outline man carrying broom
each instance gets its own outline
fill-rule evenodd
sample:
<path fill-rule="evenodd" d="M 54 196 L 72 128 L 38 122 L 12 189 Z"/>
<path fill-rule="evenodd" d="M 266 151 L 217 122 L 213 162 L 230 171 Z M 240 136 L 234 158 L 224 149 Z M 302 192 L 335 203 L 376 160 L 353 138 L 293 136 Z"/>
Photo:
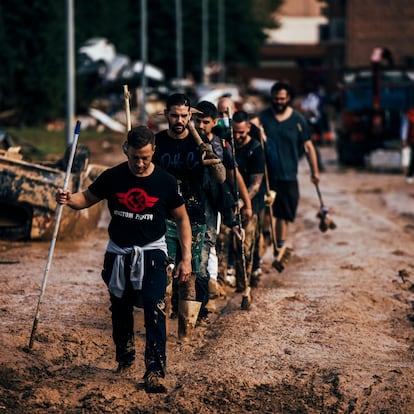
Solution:
<path fill-rule="evenodd" d="M 297 178 L 299 161 L 304 151 L 308 154 L 311 171 L 311 180 L 315 185 L 319 183 L 319 173 L 315 149 L 312 143 L 310 133 L 305 119 L 300 113 L 292 108 L 293 91 L 290 85 L 284 82 L 276 82 L 271 88 L 270 92 L 271 98 L 271 103 L 270 107 L 261 112 L 259 116 L 266 138 L 265 146 L 269 177 L 270 188 L 277 193 L 276 199 L 273 205 L 273 213 L 276 220 L 276 238 L 278 253 L 277 258 L 273 265 L 282 272 L 283 253 L 286 249 L 285 243 L 288 232 L 288 223 L 295 220 L 299 199 L 299 187 Z"/>

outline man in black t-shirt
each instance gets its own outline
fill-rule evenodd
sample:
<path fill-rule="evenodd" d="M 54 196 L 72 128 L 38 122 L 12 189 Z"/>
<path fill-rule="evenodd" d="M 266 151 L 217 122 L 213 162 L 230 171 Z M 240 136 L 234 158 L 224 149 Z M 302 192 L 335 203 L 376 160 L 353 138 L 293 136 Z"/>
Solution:
<path fill-rule="evenodd" d="M 201 101 L 195 106 L 200 113 L 195 114 L 195 121 L 196 129 L 206 142 L 210 144 L 214 152 L 221 161 L 226 169 L 226 176 L 228 177 L 225 182 L 221 184 L 217 183 L 213 176 L 208 169 L 205 169 L 203 188 L 205 193 L 205 205 L 206 231 L 202 254 L 201 265 L 201 275 L 209 281 L 209 285 L 213 291 L 217 291 L 218 263 L 218 258 L 223 259 L 223 252 L 216 252 L 218 218 L 218 214 L 221 213 L 221 223 L 226 226 L 233 227 L 237 234 L 238 227 L 234 219 L 235 198 L 234 185 L 235 176 L 238 183 L 240 196 L 243 201 L 243 214 L 250 217 L 251 215 L 251 205 L 248 193 L 242 177 L 237 168 L 231 149 L 228 144 L 222 140 L 212 132 L 217 120 L 217 109 L 213 103 L 206 101 Z M 208 322 L 208 312 L 206 308 L 201 308 L 199 316 L 199 324 L 204 325 Z M 207 304 L 209 298 L 204 298 Z"/>
<path fill-rule="evenodd" d="M 183 198 L 178 194 L 176 179 L 152 162 L 155 146 L 154 135 L 145 125 L 131 129 L 123 148 L 127 161 L 105 171 L 86 190 L 73 194 L 69 191 L 57 190 L 56 201 L 77 210 L 87 208 L 106 198 L 111 217 L 108 232 L 110 238 L 105 255 L 102 277 L 109 290 L 111 305 L 113 337 L 116 348 L 117 372 L 123 372 L 131 368 L 135 359 L 133 306 L 143 306 L 146 332 L 145 361 L 146 371 L 144 377 L 148 392 L 166 392 L 164 381 L 166 361 L 166 332 L 165 299 L 167 283 L 166 264 L 167 252 L 165 220 L 168 216 L 173 217 L 176 223 L 182 254 L 174 276 L 184 283 L 191 277 L 191 229 Z"/>
<path fill-rule="evenodd" d="M 154 156 L 154 162 L 176 177 L 180 193 L 184 198 L 187 211 L 190 219 L 192 232 L 192 267 L 194 279 L 185 284 L 174 284 L 173 289 L 172 305 L 173 311 L 172 316 L 178 315 L 178 329 L 179 339 L 190 341 L 191 337 L 180 330 L 180 323 L 190 318 L 189 314 L 203 312 L 209 296 L 208 279 L 201 274 L 201 258 L 206 228 L 205 213 L 205 192 L 203 186 L 203 180 L 205 168 L 210 168 L 203 162 L 203 150 L 197 139 L 188 128 L 192 113 L 189 98 L 184 94 L 176 93 L 169 96 L 166 103 L 165 115 L 169 125 L 168 129 L 156 134 L 156 148 Z M 167 241 L 169 255 L 177 261 L 181 254 L 177 239 L 175 222 L 167 219 Z"/>
<path fill-rule="evenodd" d="M 253 215 L 248 221 L 244 223 L 245 237 L 244 243 L 245 265 L 245 269 L 242 268 L 242 261 L 236 262 L 236 291 L 242 292 L 246 290 L 246 279 L 249 283 L 251 279 L 253 260 L 253 256 L 256 238 L 260 236 L 260 229 L 258 225 L 258 215 L 264 207 L 264 196 L 265 190 L 263 182 L 265 167 L 265 158 L 263 149 L 259 141 L 250 137 L 250 132 L 251 126 L 249 116 L 245 111 L 236 111 L 233 116 L 232 124 L 235 147 L 236 159 L 239 170 L 245 182 L 251 201 Z"/>

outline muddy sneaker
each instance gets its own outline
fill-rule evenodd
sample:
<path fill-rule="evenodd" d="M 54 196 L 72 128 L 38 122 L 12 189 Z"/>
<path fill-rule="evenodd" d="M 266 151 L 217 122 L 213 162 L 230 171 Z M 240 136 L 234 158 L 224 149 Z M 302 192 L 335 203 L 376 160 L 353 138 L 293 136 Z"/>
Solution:
<path fill-rule="evenodd" d="M 227 294 L 224 283 L 225 282 L 219 282 L 217 283 L 218 297 L 218 298 L 222 299 L 226 299 L 227 298 Z"/>
<path fill-rule="evenodd" d="M 262 272 L 261 268 L 260 267 L 258 268 L 252 272 L 250 282 L 250 286 L 255 288 L 258 287 L 258 286 Z"/>
<path fill-rule="evenodd" d="M 128 362 L 122 361 L 124 362 L 119 362 L 116 372 L 120 374 L 131 372 L 133 368 L 133 365 L 134 361 L 126 361 Z"/>
<path fill-rule="evenodd" d="M 262 269 L 259 267 L 258 267 L 254 269 L 252 273 L 253 276 L 259 278 L 262 274 Z"/>
<path fill-rule="evenodd" d="M 208 282 L 209 298 L 210 299 L 214 299 L 218 297 L 218 291 L 217 280 L 213 279 L 210 278 Z"/>
<path fill-rule="evenodd" d="M 210 318 L 209 320 L 208 316 L 203 316 L 205 317 L 198 318 L 196 324 L 197 327 L 208 327 L 210 324 Z"/>
<path fill-rule="evenodd" d="M 167 391 L 166 384 L 165 386 L 163 375 L 159 372 L 148 372 L 144 377 L 145 386 L 148 393 L 166 393 Z"/>
<path fill-rule="evenodd" d="M 236 285 L 236 272 L 234 268 L 233 267 L 229 267 L 227 271 L 226 280 L 227 285 L 228 285 L 231 287 L 235 287 Z"/>

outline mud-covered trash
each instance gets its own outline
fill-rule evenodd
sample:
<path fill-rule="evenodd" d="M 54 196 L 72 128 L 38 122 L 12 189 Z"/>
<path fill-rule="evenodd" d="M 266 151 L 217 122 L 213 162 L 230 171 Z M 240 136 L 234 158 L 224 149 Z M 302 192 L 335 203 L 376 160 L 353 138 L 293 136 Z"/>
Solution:
<path fill-rule="evenodd" d="M 47 240 L 51 238 L 53 232 L 57 207 L 55 196 L 57 189 L 63 187 L 65 178 L 68 159 L 68 151 L 58 162 L 34 162 L 24 159 L 19 147 L 12 146 L 5 149 L 0 149 L 0 240 L 16 241 L 25 240 Z M 68 237 L 78 237 L 97 225 L 102 207 L 99 203 L 86 212 L 64 208 L 59 229 L 59 238 Z M 68 187 L 73 193 L 88 186 L 107 167 L 89 163 L 89 148 L 85 145 L 78 145 L 73 164 Z"/>

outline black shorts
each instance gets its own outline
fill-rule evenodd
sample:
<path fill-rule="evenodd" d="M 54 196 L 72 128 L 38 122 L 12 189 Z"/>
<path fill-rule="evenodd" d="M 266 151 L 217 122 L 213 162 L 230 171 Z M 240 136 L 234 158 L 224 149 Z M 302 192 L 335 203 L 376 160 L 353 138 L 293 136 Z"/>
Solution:
<path fill-rule="evenodd" d="M 295 220 L 299 199 L 299 190 L 298 181 L 276 181 L 271 188 L 277 192 L 275 201 L 273 205 L 273 211 L 274 217 L 282 219 L 291 222 Z"/>

